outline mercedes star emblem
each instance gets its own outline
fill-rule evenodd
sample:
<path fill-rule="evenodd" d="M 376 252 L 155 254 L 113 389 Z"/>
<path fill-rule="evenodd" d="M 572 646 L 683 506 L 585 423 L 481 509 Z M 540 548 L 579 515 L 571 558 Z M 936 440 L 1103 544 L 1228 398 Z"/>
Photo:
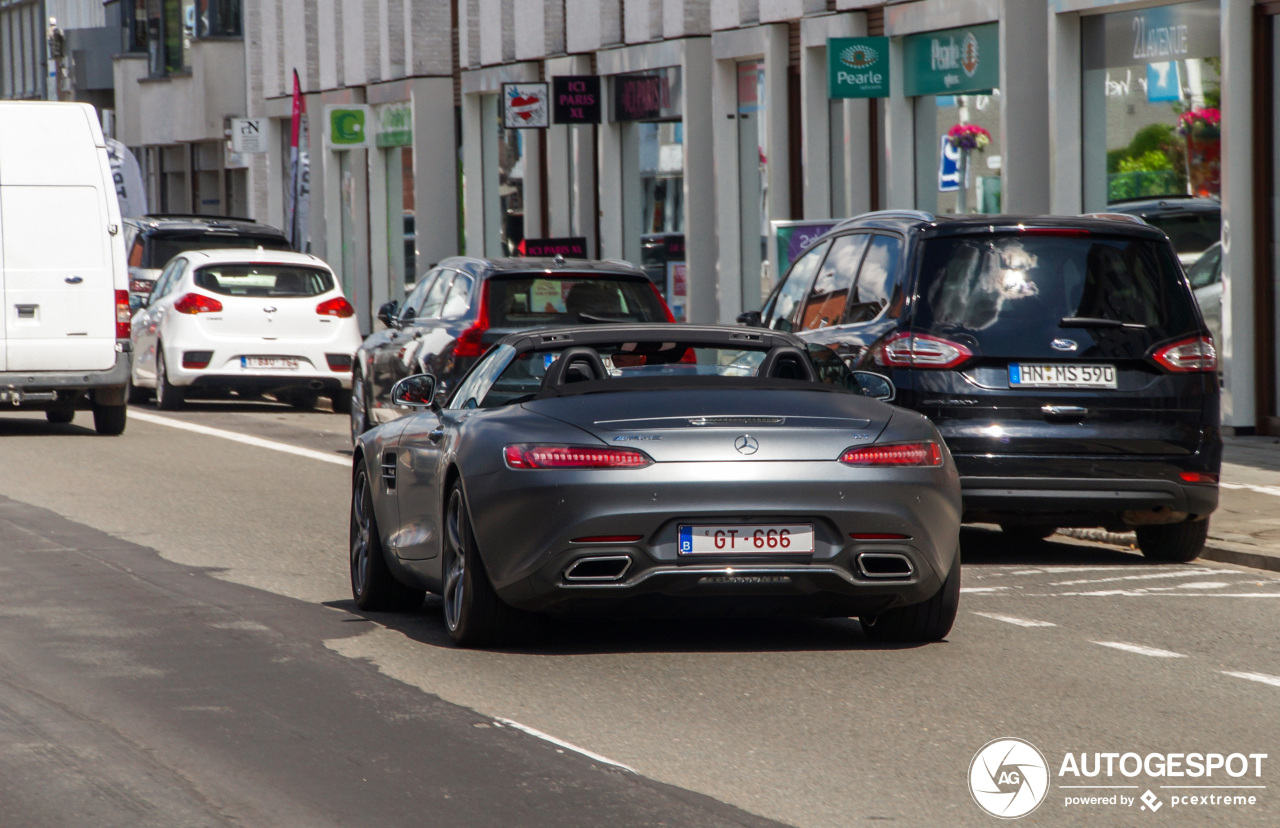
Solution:
<path fill-rule="evenodd" d="M 757 440 L 749 435 L 745 434 L 736 438 L 734 445 L 735 449 L 742 454 L 747 455 L 752 455 L 758 450 L 759 444 Z"/>

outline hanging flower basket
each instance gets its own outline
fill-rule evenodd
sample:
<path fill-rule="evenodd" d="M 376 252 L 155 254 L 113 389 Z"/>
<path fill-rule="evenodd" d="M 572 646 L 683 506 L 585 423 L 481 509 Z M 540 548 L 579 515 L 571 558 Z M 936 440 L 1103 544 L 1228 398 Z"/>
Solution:
<path fill-rule="evenodd" d="M 1220 135 L 1220 111 L 1216 108 L 1205 107 L 1191 110 L 1183 113 L 1179 116 L 1178 133 L 1182 136 L 1200 141 L 1219 139 Z"/>
<path fill-rule="evenodd" d="M 981 127 L 971 124 L 957 124 L 947 131 L 948 142 L 954 147 L 964 150 L 977 150 L 982 153 L 990 142 L 990 133 Z"/>

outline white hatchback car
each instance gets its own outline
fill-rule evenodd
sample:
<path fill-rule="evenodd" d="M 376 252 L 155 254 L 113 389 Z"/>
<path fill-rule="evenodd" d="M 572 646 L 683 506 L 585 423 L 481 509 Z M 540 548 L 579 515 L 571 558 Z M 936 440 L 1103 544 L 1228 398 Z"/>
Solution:
<path fill-rule="evenodd" d="M 310 409 L 322 393 L 331 399 L 335 411 L 346 413 L 349 404 L 353 354 L 362 342 L 353 307 L 344 296 L 331 269 L 320 258 L 307 254 L 256 249 L 190 251 L 174 257 L 164 268 L 147 303 L 132 317 L 131 334 L 134 352 L 130 402 L 141 402 L 153 388 L 158 409 L 174 409 L 189 396 L 219 396 L 232 390 L 242 393 L 269 393 L 301 409 Z"/>

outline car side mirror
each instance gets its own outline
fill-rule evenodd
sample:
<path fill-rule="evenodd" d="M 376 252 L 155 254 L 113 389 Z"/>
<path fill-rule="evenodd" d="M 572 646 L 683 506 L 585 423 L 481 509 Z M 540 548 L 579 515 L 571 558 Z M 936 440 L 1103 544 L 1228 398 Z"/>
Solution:
<path fill-rule="evenodd" d="M 376 317 L 384 326 L 391 327 L 392 320 L 398 307 L 398 302 L 393 300 L 385 303 L 380 306 L 377 312 Z"/>
<path fill-rule="evenodd" d="M 736 318 L 737 324 L 746 326 L 757 327 L 762 326 L 762 316 L 760 311 L 749 311 L 739 314 Z"/>
<path fill-rule="evenodd" d="M 433 408 L 437 381 L 432 374 L 415 374 L 404 378 L 396 382 L 391 389 L 391 400 L 395 405 L 413 408 Z"/>
<path fill-rule="evenodd" d="M 405 307 L 401 313 L 398 320 L 399 324 L 403 325 L 408 323 L 415 319 L 417 315 L 417 310 L 413 307 Z"/>
<path fill-rule="evenodd" d="M 896 388 L 892 381 L 882 375 L 867 371 L 853 371 L 852 374 L 859 390 L 863 395 L 886 402 L 892 401 L 896 396 Z"/>

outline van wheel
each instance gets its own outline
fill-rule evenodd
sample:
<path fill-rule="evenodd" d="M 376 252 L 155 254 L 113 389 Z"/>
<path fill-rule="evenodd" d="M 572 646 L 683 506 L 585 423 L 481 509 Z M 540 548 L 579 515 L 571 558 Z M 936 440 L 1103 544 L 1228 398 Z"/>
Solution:
<path fill-rule="evenodd" d="M 1155 561 L 1177 563 L 1186 563 L 1198 557 L 1203 550 L 1207 537 L 1209 520 L 1190 520 L 1177 523 L 1136 527 L 1137 544 L 1144 557 Z"/>
<path fill-rule="evenodd" d="M 176 410 L 182 407 L 184 399 L 184 389 L 178 387 L 171 384 L 168 379 L 166 362 L 161 348 L 157 345 L 156 370 L 157 374 L 155 394 L 156 409 L 169 411 Z"/>
<path fill-rule="evenodd" d="M 73 421 L 75 412 L 74 409 L 50 409 L 45 412 L 47 421 L 52 424 L 68 424 Z"/>
<path fill-rule="evenodd" d="M 127 404 L 113 405 L 102 405 L 94 404 L 93 409 L 93 417 L 96 432 L 100 435 L 107 436 L 114 436 L 122 434 L 125 429 L 127 417 Z"/>
<path fill-rule="evenodd" d="M 941 641 L 950 631 L 957 613 L 960 591 L 961 569 L 960 556 L 957 550 L 951 570 L 938 592 L 924 602 L 888 610 L 876 616 L 864 616 L 859 619 L 866 636 L 876 642 L 923 643 Z"/>

